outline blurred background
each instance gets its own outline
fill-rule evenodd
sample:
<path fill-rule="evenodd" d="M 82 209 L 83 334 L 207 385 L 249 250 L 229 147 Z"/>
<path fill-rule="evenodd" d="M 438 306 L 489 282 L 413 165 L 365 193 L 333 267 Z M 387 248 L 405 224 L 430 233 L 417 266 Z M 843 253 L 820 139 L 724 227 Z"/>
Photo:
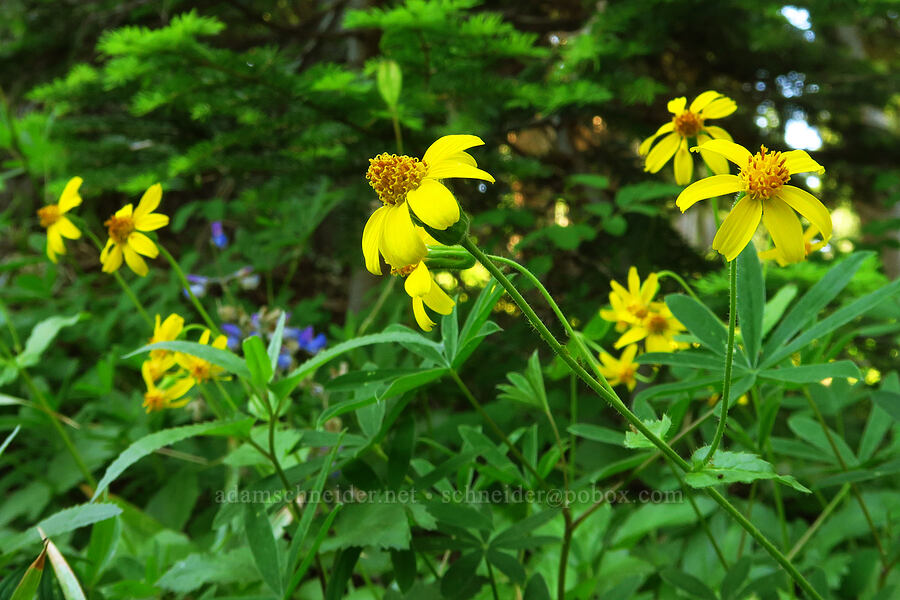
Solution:
<path fill-rule="evenodd" d="M 655 176 L 644 172 L 637 145 L 669 119 L 667 100 L 715 89 L 737 101 L 738 112 L 717 122 L 744 146 L 808 150 L 828 171 L 821 177 L 796 178 L 834 211 L 835 239 L 807 263 L 768 272 L 772 289 L 792 280 L 802 288 L 817 280 L 831 261 L 857 248 L 877 249 L 884 267 L 872 263 L 855 285 L 871 289 L 900 274 L 900 50 L 900 3 L 816 0 L 797 5 L 751 0 L 666 0 L 523 2 L 460 0 L 390 2 L 282 0 L 148 1 L 5 0 L 0 6 L 0 256 L 0 293 L 24 329 L 48 314 L 91 311 L 92 339 L 79 341 L 83 354 L 114 358 L 143 341 L 145 327 L 110 278 L 101 273 L 96 251 L 86 239 L 68 243 L 68 255 L 56 266 L 46 260 L 36 209 L 56 199 L 70 176 L 83 176 L 81 217 L 100 235 L 107 216 L 159 180 L 165 189 L 161 210 L 173 219 L 158 237 L 192 275 L 195 290 L 223 321 L 238 321 L 265 308 L 291 311 L 290 326 L 314 328 L 334 341 L 392 323 L 415 324 L 400 285 L 365 272 L 360 245 L 363 224 L 378 202 L 364 178 L 369 158 L 382 151 L 419 155 L 444 133 L 472 133 L 486 141 L 473 155 L 498 182 L 454 181 L 451 187 L 473 219 L 473 232 L 485 248 L 520 259 L 542 277 L 569 314 L 588 325 L 605 302 L 610 279 L 623 280 L 630 264 L 644 273 L 665 268 L 699 280 L 697 287 L 724 311 L 727 295 L 718 257 L 708 249 L 716 227 L 708 201 L 681 216 L 670 162 Z M 191 311 L 175 276 L 160 258 L 145 279 L 124 273 L 152 312 Z M 403 76 L 397 110 L 390 110 L 377 90 L 376 74 L 383 61 L 395 61 Z M 464 304 L 485 281 L 484 272 L 440 274 L 439 281 Z M 500 302 L 499 324 L 528 336 L 511 303 Z M 518 367 L 521 355 L 496 352 L 490 370 Z M 68 361 L 60 373 L 80 374 L 79 363 Z M 897 360 L 887 351 L 874 362 Z M 501 342 L 516 347 L 516 333 Z M 493 374 L 482 385 L 493 390 Z"/>

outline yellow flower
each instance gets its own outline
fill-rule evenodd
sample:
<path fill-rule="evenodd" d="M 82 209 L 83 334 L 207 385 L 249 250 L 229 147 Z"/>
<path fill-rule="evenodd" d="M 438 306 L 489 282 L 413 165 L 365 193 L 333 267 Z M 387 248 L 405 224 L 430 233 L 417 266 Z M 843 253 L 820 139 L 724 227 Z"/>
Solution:
<path fill-rule="evenodd" d="M 803 236 L 804 244 L 804 258 L 828 244 L 829 239 L 825 238 L 815 243 L 812 241 L 819 232 L 814 226 L 809 226 Z M 765 260 L 776 260 L 780 266 L 785 266 L 789 263 L 781 253 L 777 247 L 768 250 L 759 252 L 759 258 Z"/>
<path fill-rule="evenodd" d="M 147 389 L 144 398 L 143 405 L 148 413 L 162 410 L 166 408 L 175 408 L 183 406 L 189 402 L 190 398 L 181 398 L 194 386 L 194 380 L 189 377 L 178 378 L 170 385 L 163 389 L 157 387 L 151 372 L 150 361 L 145 361 L 142 366 L 142 373 Z"/>
<path fill-rule="evenodd" d="M 432 330 L 435 325 L 425 310 L 426 306 L 438 313 L 444 315 L 450 314 L 455 303 L 433 279 L 424 262 L 424 261 L 398 269 L 392 269 L 392 274 L 407 277 L 404 286 L 407 293 L 412 299 L 413 310 L 416 321 L 420 328 L 427 332 Z"/>
<path fill-rule="evenodd" d="M 647 316 L 651 303 L 659 288 L 657 273 L 651 273 L 642 284 L 640 281 L 636 267 L 632 266 L 629 270 L 627 282 L 628 288 L 624 287 L 615 280 L 611 281 L 612 291 L 609 296 L 611 310 L 602 309 L 599 314 L 604 320 L 616 323 L 616 331 L 623 331 L 633 324 L 639 323 Z"/>
<path fill-rule="evenodd" d="M 665 304 L 658 302 L 652 304 L 650 309 L 642 320 L 633 326 L 618 339 L 614 345 L 616 349 L 644 340 L 646 352 L 671 352 L 681 348 L 688 347 L 686 343 L 674 341 L 674 336 L 685 331 L 685 327 L 675 318 Z"/>
<path fill-rule="evenodd" d="M 58 254 L 65 254 L 66 251 L 63 238 L 76 239 L 81 238 L 81 232 L 65 215 L 68 211 L 80 205 L 82 201 L 78 191 L 83 181 L 81 177 L 73 177 L 67 183 L 61 195 L 57 204 L 48 204 L 37 211 L 41 226 L 47 229 L 47 257 L 56 264 Z"/>
<path fill-rule="evenodd" d="M 171 313 L 162 323 L 159 313 L 155 315 L 155 321 L 154 332 L 148 343 L 153 344 L 161 342 L 172 341 L 176 340 L 180 334 L 184 326 L 184 318 L 175 313 Z M 149 353 L 152 359 L 162 359 L 169 355 L 171 351 L 165 350 L 153 350 Z"/>
<path fill-rule="evenodd" d="M 181 366 L 194 381 L 198 383 L 217 378 L 224 370 L 224 369 L 205 360 L 188 354 L 180 353 L 175 353 L 175 360 L 179 366 Z M 223 350 L 227 347 L 227 336 L 220 335 L 212 342 L 211 346 L 218 349 Z M 204 345 L 209 345 L 211 334 L 210 330 L 206 328 L 203 332 L 198 342 Z"/>
<path fill-rule="evenodd" d="M 731 136 L 721 127 L 707 125 L 705 120 L 725 117 L 736 111 L 736 103 L 731 99 L 713 90 L 702 92 L 686 109 L 686 97 L 675 98 L 668 103 L 668 110 L 674 115 L 672 121 L 661 126 L 656 133 L 643 141 L 639 149 L 640 156 L 645 156 L 645 171 L 656 173 L 674 156 L 674 171 L 676 182 L 680 185 L 688 185 L 691 181 L 694 169 L 693 160 L 688 150 L 688 140 L 693 137 L 701 145 L 713 138 L 731 141 Z M 721 156 L 702 151 L 701 156 L 712 171 L 717 174 L 729 173 L 727 162 Z M 667 134 L 651 149 L 653 142 L 662 134 Z"/>
<path fill-rule="evenodd" d="M 703 150 L 720 154 L 741 168 L 739 175 L 724 174 L 708 177 L 689 186 L 678 196 L 676 203 L 682 212 L 700 200 L 737 192 L 744 193 L 723 222 L 714 239 L 712 247 L 724 255 L 727 261 L 734 260 L 750 241 L 761 220 L 771 235 L 775 245 L 785 262 L 796 262 L 804 259 L 804 240 L 801 224 L 794 211 L 800 212 L 828 240 L 832 233 L 831 215 L 821 202 L 809 193 L 797 187 L 787 184 L 791 175 L 807 172 L 824 173 L 824 168 L 812 159 L 805 151 L 771 152 L 764 146 L 754 155 L 740 145 L 724 140 L 713 140 L 703 144 Z"/>
<path fill-rule="evenodd" d="M 618 360 L 604 351 L 600 355 L 601 364 L 599 367 L 600 372 L 607 380 L 611 386 L 625 384 L 629 391 L 634 389 L 636 382 L 636 375 L 639 365 L 633 361 L 637 352 L 637 345 L 629 345 L 622 353 Z"/>
<path fill-rule="evenodd" d="M 473 178 L 494 182 L 494 177 L 477 167 L 477 162 L 465 150 L 484 143 L 480 138 L 470 135 L 449 135 L 439 139 L 430 146 L 421 160 L 406 155 L 400 156 L 383 153 L 370 160 L 366 178 L 384 204 L 370 216 L 363 231 L 362 246 L 367 269 L 374 274 L 381 275 L 380 254 L 392 268 L 401 268 L 418 263 L 425 255 L 426 247 L 416 232 L 410 213 L 411 209 L 420 221 L 437 230 L 443 230 L 456 223 L 460 217 L 459 205 L 451 192 L 439 181 L 445 178 L 458 177 Z"/>
<path fill-rule="evenodd" d="M 157 183 L 151 186 L 143 195 L 135 210 L 130 203 L 118 211 L 103 224 L 108 228 L 109 239 L 101 254 L 100 259 L 103 266 L 103 272 L 112 273 L 120 267 L 123 261 L 138 275 L 145 276 L 149 269 L 140 254 L 154 259 L 159 252 L 154 242 L 141 232 L 154 231 L 169 224 L 169 216 L 152 212 L 159 206 L 162 193 L 161 185 Z"/>

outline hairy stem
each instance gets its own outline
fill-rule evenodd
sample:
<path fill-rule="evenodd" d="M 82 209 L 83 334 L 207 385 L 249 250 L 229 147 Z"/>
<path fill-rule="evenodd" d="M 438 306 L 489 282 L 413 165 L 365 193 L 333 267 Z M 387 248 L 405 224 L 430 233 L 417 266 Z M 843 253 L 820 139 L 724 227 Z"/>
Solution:
<path fill-rule="evenodd" d="M 721 403 L 721 416 L 712 442 L 701 466 L 706 466 L 710 461 L 721 443 L 726 428 L 727 416 L 730 400 L 732 371 L 734 352 L 734 343 L 736 320 L 736 260 L 732 260 L 729 265 L 730 280 L 729 299 L 729 322 L 726 355 Z"/>

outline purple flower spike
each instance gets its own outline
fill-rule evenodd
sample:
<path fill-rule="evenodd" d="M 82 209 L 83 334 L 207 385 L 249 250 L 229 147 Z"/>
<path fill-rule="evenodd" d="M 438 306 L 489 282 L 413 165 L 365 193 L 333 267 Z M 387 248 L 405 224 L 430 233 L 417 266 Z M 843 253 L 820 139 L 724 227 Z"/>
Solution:
<path fill-rule="evenodd" d="M 316 354 L 326 346 L 327 342 L 327 338 L 323 333 L 319 333 L 306 347 L 307 351 L 311 354 Z"/>
<path fill-rule="evenodd" d="M 211 224 L 211 240 L 214 245 L 220 249 L 224 249 L 228 244 L 228 239 L 224 232 L 221 221 L 213 221 Z"/>

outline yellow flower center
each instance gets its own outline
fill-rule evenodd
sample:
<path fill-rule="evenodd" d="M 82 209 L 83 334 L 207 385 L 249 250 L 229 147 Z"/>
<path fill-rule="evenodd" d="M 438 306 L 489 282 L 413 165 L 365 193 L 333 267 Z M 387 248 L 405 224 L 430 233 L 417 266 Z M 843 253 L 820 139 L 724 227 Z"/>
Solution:
<path fill-rule="evenodd" d="M 668 327 L 667 319 L 663 316 L 658 314 L 653 314 L 648 320 L 646 325 L 647 329 L 651 334 L 660 335 L 667 331 Z"/>
<path fill-rule="evenodd" d="M 683 137 L 695 137 L 702 129 L 704 119 L 697 114 L 686 110 L 678 116 L 673 117 L 674 128 L 676 133 Z"/>
<path fill-rule="evenodd" d="M 147 412 L 159 411 L 165 408 L 165 401 L 163 393 L 157 390 L 145 392 L 143 406 L 147 408 Z"/>
<path fill-rule="evenodd" d="M 740 170 L 739 177 L 744 190 L 751 199 L 768 199 L 778 192 L 781 188 L 790 178 L 790 174 L 785 165 L 785 161 L 780 152 L 770 153 L 765 146 L 761 146 L 761 151 L 748 159 L 748 165 Z"/>
<path fill-rule="evenodd" d="M 108 229 L 109 236 L 116 244 L 125 244 L 129 236 L 135 229 L 135 225 L 131 216 L 111 216 L 104 224 Z"/>
<path fill-rule="evenodd" d="M 45 228 L 48 228 L 59 220 L 61 215 L 58 205 L 53 204 L 45 206 L 38 210 L 37 213 L 40 220 L 40 225 Z"/>
<path fill-rule="evenodd" d="M 400 156 L 393 154 L 383 153 L 369 160 L 370 165 L 366 174 L 366 178 L 383 203 L 394 205 L 402 203 L 410 191 L 417 189 L 427 174 L 428 169 L 426 163 L 416 158 L 404 155 Z"/>
<path fill-rule="evenodd" d="M 195 362 L 191 367 L 189 371 L 191 375 L 196 381 L 201 382 L 210 378 L 211 372 L 210 364 L 205 361 L 200 362 Z"/>
<path fill-rule="evenodd" d="M 628 311 L 640 320 L 647 316 L 649 310 L 644 306 L 640 304 L 633 304 L 628 307 Z"/>
<path fill-rule="evenodd" d="M 396 276 L 405 277 L 411 274 L 416 268 L 419 264 L 415 264 L 397 268 L 391 268 L 391 274 Z"/>
<path fill-rule="evenodd" d="M 629 365 L 623 366 L 620 374 L 620 378 L 623 383 L 629 384 L 635 380 L 636 366 L 633 364 L 627 364 Z"/>

